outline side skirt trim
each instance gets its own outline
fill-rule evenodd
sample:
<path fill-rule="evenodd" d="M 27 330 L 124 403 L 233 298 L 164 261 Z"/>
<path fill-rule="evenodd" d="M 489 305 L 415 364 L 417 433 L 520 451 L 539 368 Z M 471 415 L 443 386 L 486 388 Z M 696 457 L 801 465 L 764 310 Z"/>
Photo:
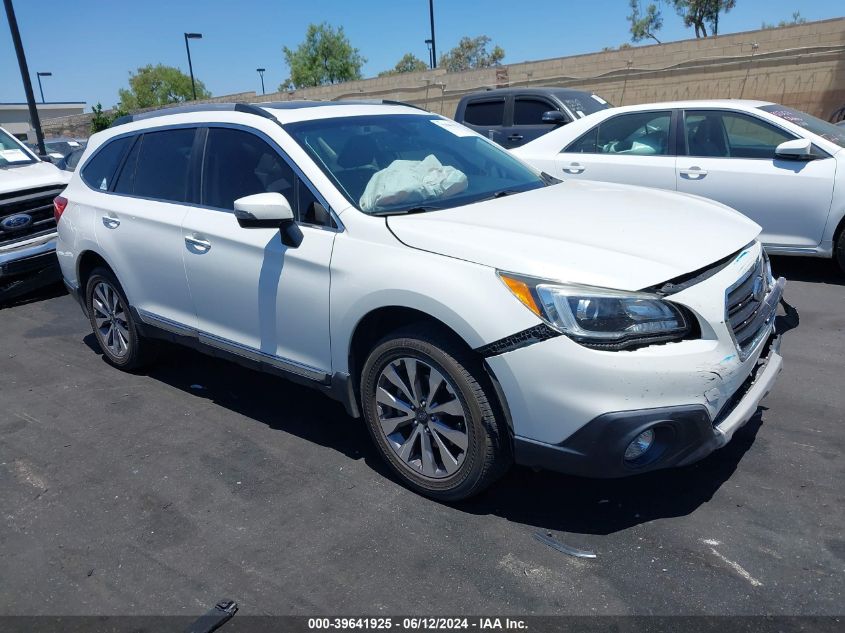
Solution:
<path fill-rule="evenodd" d="M 178 323 L 143 310 L 138 310 L 139 317 L 144 323 L 184 337 L 194 338 L 201 343 L 259 363 L 265 363 L 282 370 L 327 385 L 331 383 L 331 373 L 302 363 L 263 352 L 224 338 L 199 330 L 195 330 Z"/>

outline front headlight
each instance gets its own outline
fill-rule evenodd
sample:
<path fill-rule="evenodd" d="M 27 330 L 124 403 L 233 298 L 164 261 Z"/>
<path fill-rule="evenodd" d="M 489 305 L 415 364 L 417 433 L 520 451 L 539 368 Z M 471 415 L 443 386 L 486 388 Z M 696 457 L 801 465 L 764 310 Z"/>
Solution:
<path fill-rule="evenodd" d="M 508 289 L 527 307 L 551 325 L 583 345 L 611 349 L 622 349 L 634 346 L 682 339 L 689 334 L 691 327 L 690 320 L 683 309 L 653 294 L 643 293 L 631 293 L 586 286 L 558 284 L 499 272 L 500 277 Z"/>

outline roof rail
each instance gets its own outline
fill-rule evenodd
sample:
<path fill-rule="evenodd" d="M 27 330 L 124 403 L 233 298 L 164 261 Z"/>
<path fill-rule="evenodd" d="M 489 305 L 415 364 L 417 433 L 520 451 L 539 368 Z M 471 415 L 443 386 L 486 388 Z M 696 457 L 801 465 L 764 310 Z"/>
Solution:
<path fill-rule="evenodd" d="M 198 112 L 233 111 L 257 115 L 277 122 L 276 117 L 264 108 L 292 109 L 296 108 L 351 104 L 390 105 L 403 106 L 425 111 L 425 108 L 401 101 L 385 99 L 367 100 L 353 100 L 324 101 L 316 101 L 294 100 L 275 102 L 267 102 L 259 104 L 235 103 L 187 104 L 118 117 L 111 123 L 110 128 L 129 123 L 174 114 Z"/>
<path fill-rule="evenodd" d="M 275 116 L 258 106 L 246 103 L 212 103 L 210 104 L 195 104 L 183 105 L 134 114 L 125 115 L 117 118 L 111 123 L 109 127 L 114 127 L 128 123 L 174 114 L 197 112 L 226 111 L 232 111 L 252 114 L 276 121 Z"/>
<path fill-rule="evenodd" d="M 293 100 L 266 102 L 262 102 L 260 106 L 273 109 L 298 109 L 302 108 L 346 105 L 397 105 L 409 107 L 416 109 L 424 110 L 424 108 L 408 103 L 396 100 L 382 99 L 344 99 L 333 100 Z"/>

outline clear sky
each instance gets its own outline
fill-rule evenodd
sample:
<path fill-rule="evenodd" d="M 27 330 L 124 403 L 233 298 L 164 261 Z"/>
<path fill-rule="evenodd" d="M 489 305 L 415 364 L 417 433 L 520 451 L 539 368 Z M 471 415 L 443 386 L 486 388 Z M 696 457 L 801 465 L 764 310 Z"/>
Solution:
<path fill-rule="evenodd" d="M 303 39 L 308 23 L 326 21 L 343 29 L 367 61 L 363 74 L 368 77 L 393 66 L 404 53 L 412 52 L 427 62 L 428 54 L 424 40 L 429 37 L 428 0 L 142 0 L 138 2 L 90 0 L 13 0 L 37 98 L 36 71 L 51 71 L 54 76 L 42 79 L 47 101 L 83 101 L 111 106 L 118 101 L 118 89 L 127 85 L 128 72 L 148 63 L 174 65 L 188 72 L 183 32 L 201 32 L 204 39 L 191 41 L 194 70 L 214 95 L 261 89 L 256 67 L 265 67 L 267 92 L 273 91 L 288 75 L 281 46 L 295 47 Z M 435 0 L 435 23 L 438 53 L 453 47 L 462 35 L 487 35 L 506 50 L 505 64 L 590 52 L 630 41 L 627 21 L 628 1 L 620 0 Z M 737 0 L 737 7 L 720 20 L 721 33 L 758 29 L 763 21 L 774 23 L 789 18 L 797 8 L 809 21 L 845 16 L 844 0 Z M 0 13 L 0 102 L 24 101 L 24 93 L 5 14 Z M 655 0 L 663 7 L 664 23 L 660 36 L 664 42 L 694 37 L 665 0 Z"/>

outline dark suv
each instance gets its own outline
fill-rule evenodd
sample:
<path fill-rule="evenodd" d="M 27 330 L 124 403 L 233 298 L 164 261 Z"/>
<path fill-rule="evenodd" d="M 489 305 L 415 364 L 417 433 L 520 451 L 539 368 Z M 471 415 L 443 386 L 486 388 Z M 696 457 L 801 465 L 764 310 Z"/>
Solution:
<path fill-rule="evenodd" d="M 578 118 L 613 106 L 594 93 L 562 88 L 527 87 L 523 88 L 506 88 L 483 91 L 464 96 L 459 102 L 454 119 L 507 148 L 518 147 Z"/>

